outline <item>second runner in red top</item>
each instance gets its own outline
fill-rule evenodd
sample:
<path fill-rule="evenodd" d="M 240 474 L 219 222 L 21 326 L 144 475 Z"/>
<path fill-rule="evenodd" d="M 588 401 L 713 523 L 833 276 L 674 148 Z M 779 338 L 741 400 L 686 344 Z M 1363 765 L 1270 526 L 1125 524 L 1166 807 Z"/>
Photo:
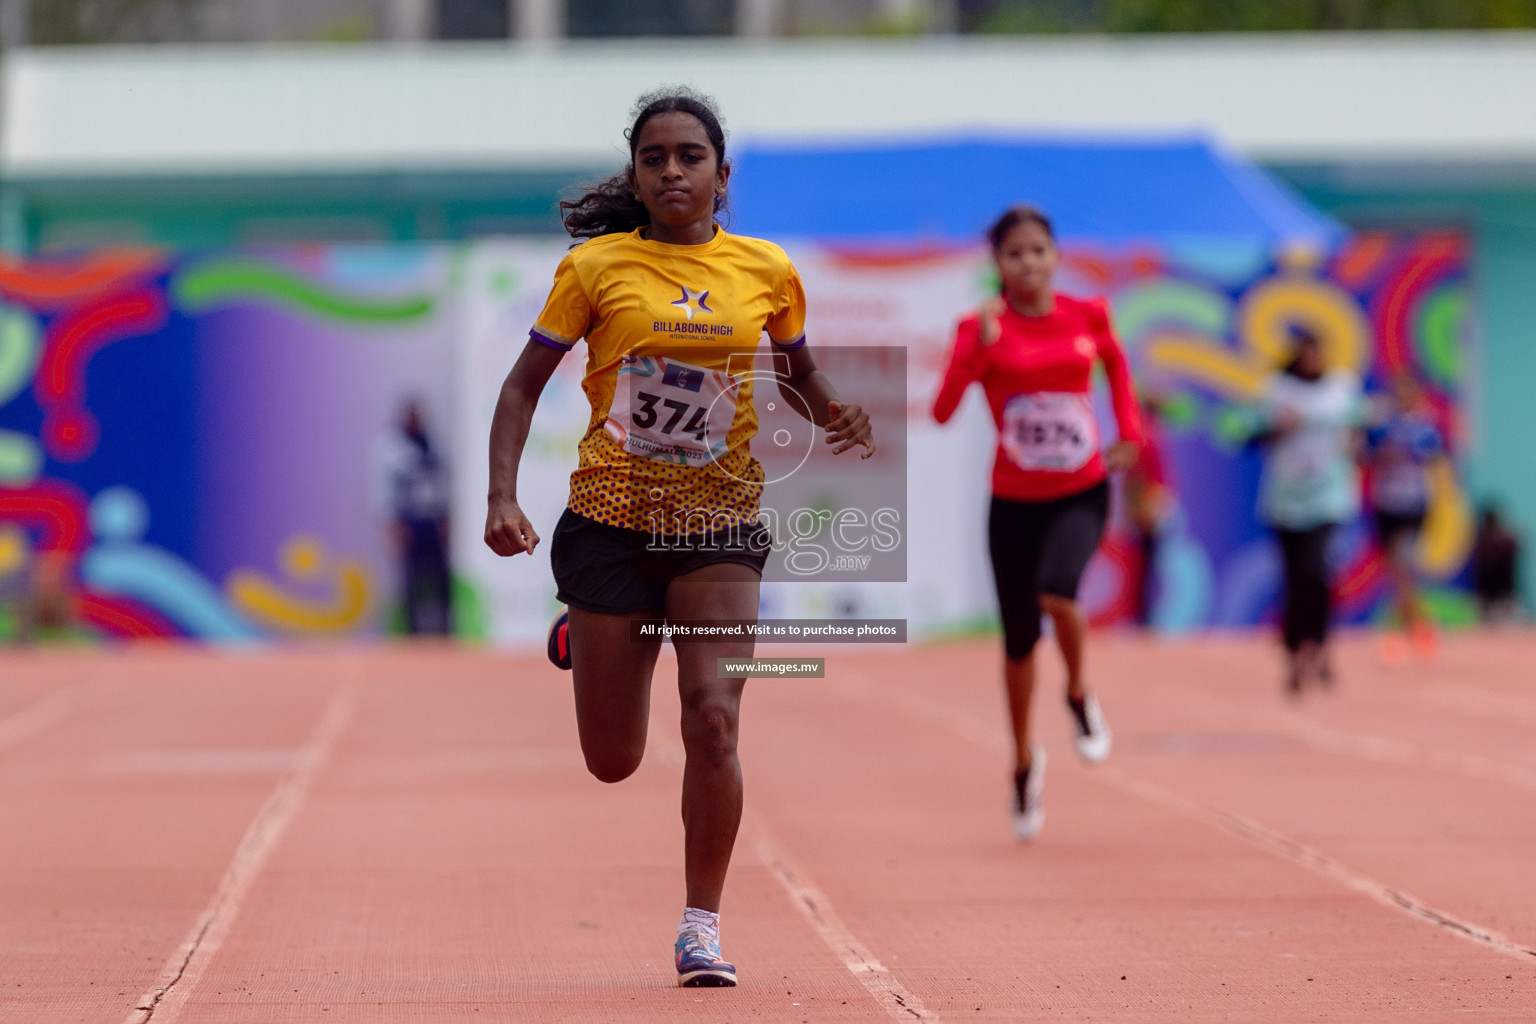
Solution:
<path fill-rule="evenodd" d="M 1101 300 L 1082 300 L 1054 292 L 1054 308 L 1043 316 L 1025 316 L 1006 304 L 996 319 L 997 340 L 984 345 L 980 321 L 990 312 L 975 313 L 961 321 L 933 414 L 940 423 L 949 421 L 970 383 L 981 382 L 999 434 L 992 478 L 992 494 L 1018 502 L 1048 500 L 1082 492 L 1106 478 L 1107 470 L 1091 402 L 1094 364 L 1101 361 L 1106 370 L 1121 441 L 1137 445 L 1143 441 L 1139 411 L 1124 353 L 1113 333 L 1106 306 Z"/>
<path fill-rule="evenodd" d="M 1066 701 L 1074 724 L 1078 754 L 1090 763 L 1105 759 L 1112 741 L 1098 704 L 1084 683 L 1085 626 L 1076 594 L 1084 571 L 1103 534 L 1109 511 L 1108 470 L 1125 468 L 1134 461 L 1143 433 L 1130 375 L 1103 302 L 1077 299 L 1054 292 L 1051 281 L 1059 259 L 1048 218 L 1034 208 L 1018 207 L 1005 212 L 988 232 L 1002 294 L 961 323 L 933 412 L 939 423 L 950 419 L 969 385 L 981 383 L 998 430 L 988 525 L 989 548 L 1004 633 L 1005 676 L 1015 751 L 1013 827 L 1018 839 L 1033 840 L 1043 824 L 1041 798 L 1046 754 L 1031 738 L 1031 708 L 1035 677 L 1033 652 L 1041 633 L 1042 612 L 1051 616 L 1067 672 Z M 1120 438 L 1104 452 L 1091 400 L 1094 367 L 1100 362 L 1107 370 Z"/>

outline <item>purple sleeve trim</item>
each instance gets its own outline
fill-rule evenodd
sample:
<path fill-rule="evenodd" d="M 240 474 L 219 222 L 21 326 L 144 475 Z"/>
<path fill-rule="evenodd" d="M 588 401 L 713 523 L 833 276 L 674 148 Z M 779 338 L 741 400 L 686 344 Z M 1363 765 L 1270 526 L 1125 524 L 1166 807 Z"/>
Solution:
<path fill-rule="evenodd" d="M 529 331 L 530 340 L 535 341 L 562 352 L 569 352 L 574 346 L 574 342 L 568 343 L 542 331 L 535 327 Z"/>
<path fill-rule="evenodd" d="M 775 347 L 781 350 L 788 351 L 797 349 L 806 344 L 806 336 L 802 331 L 796 338 L 783 342 L 770 338 L 770 340 Z"/>

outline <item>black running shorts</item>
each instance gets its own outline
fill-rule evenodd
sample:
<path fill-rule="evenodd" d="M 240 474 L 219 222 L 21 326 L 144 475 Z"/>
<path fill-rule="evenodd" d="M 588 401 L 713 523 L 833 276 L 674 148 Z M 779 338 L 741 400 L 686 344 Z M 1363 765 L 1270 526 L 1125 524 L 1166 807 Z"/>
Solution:
<path fill-rule="evenodd" d="M 667 586 L 672 580 L 711 564 L 732 563 L 748 566 L 761 575 L 770 550 L 769 532 L 759 523 L 688 537 L 667 537 L 657 544 L 650 533 L 599 523 L 566 509 L 558 522 L 551 543 L 551 561 L 560 601 L 572 607 L 594 613 L 623 614 L 641 611 L 664 612 Z"/>
<path fill-rule="evenodd" d="M 1048 501 L 1028 502 L 992 497 L 989 519 L 989 545 L 1008 658 L 1019 659 L 1029 655 L 1041 634 L 1039 595 L 1043 593 L 1075 600 L 1082 576 L 1104 533 L 1109 511 L 1109 487 L 1107 479 L 1079 493 Z"/>

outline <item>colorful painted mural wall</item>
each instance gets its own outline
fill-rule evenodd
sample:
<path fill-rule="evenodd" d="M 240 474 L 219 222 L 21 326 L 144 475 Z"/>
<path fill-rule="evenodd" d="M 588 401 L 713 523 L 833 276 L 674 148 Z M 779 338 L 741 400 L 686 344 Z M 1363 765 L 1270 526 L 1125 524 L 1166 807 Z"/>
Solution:
<path fill-rule="evenodd" d="M 1362 235 L 1331 256 L 1229 252 L 1193 247 L 1119 256 L 1078 250 L 1070 266 L 1087 290 L 1111 295 L 1118 330 L 1130 350 L 1143 388 L 1162 399 L 1162 435 L 1178 505 L 1157 565 L 1159 588 L 1152 621 L 1165 630 L 1253 624 L 1271 618 L 1279 591 L 1280 569 L 1277 550 L 1254 514 L 1261 454 L 1243 442 L 1250 425 L 1247 408 L 1284 351 L 1291 324 L 1308 325 L 1322 337 L 1329 362 L 1359 372 L 1369 393 L 1383 393 L 1397 374 L 1412 375 L 1430 404 L 1453 459 L 1432 470 L 1431 503 L 1418 551 L 1435 614 L 1447 622 L 1468 622 L 1473 617 L 1463 578 L 1472 542 L 1473 517 L 1454 465 L 1470 444 L 1466 399 L 1473 346 L 1467 239 L 1459 235 Z M 1342 531 L 1334 548 L 1340 614 L 1352 622 L 1386 613 L 1387 570 L 1365 519 Z M 1118 531 L 1103 548 L 1089 595 L 1099 621 L 1115 621 L 1131 613 L 1130 578 L 1140 571 L 1133 542 Z"/>
<path fill-rule="evenodd" d="M 92 637 L 185 636 L 221 641 L 379 634 L 391 629 L 396 584 L 387 528 L 376 499 L 376 451 L 407 398 L 421 399 L 449 457 L 454 483 L 454 549 L 460 631 L 506 643 L 536 642 L 555 598 L 546 566 L 535 560 L 500 561 L 483 550 L 484 436 L 501 378 L 514 360 L 566 243 L 554 239 L 493 241 L 462 247 L 305 247 L 210 253 L 102 252 L 56 261 L 0 265 L 0 636 L 14 631 L 20 594 L 41 595 L 62 610 L 63 632 Z M 1160 558 L 1155 621 L 1164 630 L 1255 624 L 1271 616 L 1278 587 L 1278 559 L 1254 511 L 1259 459 L 1240 439 L 1245 409 L 1294 321 L 1316 327 L 1335 361 L 1356 367 L 1374 388 L 1400 370 L 1414 374 L 1434 403 L 1454 454 L 1465 450 L 1470 308 L 1466 243 L 1460 236 L 1363 236 L 1328 258 L 1286 257 L 1239 247 L 1166 246 L 1133 252 L 1070 248 L 1061 284 L 1071 292 L 1108 295 L 1140 380 L 1162 400 L 1162 436 L 1178 502 Z M 871 614 L 908 616 L 917 637 L 976 627 L 992 615 L 982 536 L 991 428 L 976 397 L 947 429 L 925 418 L 956 317 L 987 290 L 987 262 L 980 251 L 855 252 L 789 244 L 808 286 L 813 345 L 902 345 L 907 348 L 910 464 L 908 584 L 776 584 L 764 592 L 770 615 Z M 585 417 L 578 349 L 555 376 L 535 420 L 521 485 L 526 509 L 552 529 Z M 1453 472 L 1439 476 L 1422 550 L 1438 612 L 1449 620 L 1467 616 L 1462 580 L 1471 518 Z M 1127 618 L 1140 568 L 1130 535 L 1118 525 L 1091 569 L 1085 596 L 1098 622 Z M 1386 583 L 1380 558 L 1362 522 L 1343 532 L 1338 551 L 1342 608 L 1356 621 L 1379 613 Z"/>
<path fill-rule="evenodd" d="M 40 606 L 58 632 L 109 637 L 187 636 L 229 642 L 376 632 L 387 617 L 391 568 L 384 527 L 370 498 L 372 452 L 408 395 L 446 411 L 451 324 L 445 307 L 447 258 L 434 250 L 318 247 L 199 255 L 117 251 L 0 268 L 0 584 L 7 596 L 0 631 L 18 630 L 24 601 Z"/>

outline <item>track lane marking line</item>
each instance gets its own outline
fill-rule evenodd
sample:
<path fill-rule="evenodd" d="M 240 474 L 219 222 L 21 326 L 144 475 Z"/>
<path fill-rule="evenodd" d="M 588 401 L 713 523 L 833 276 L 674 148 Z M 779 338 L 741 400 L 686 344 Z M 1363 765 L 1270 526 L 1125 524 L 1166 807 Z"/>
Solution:
<path fill-rule="evenodd" d="M 1536 790 L 1536 770 L 1473 755 L 1365 734 L 1349 732 L 1306 722 L 1292 731 L 1292 735 L 1318 750 L 1400 767 L 1449 771 L 1482 781 L 1496 781 L 1528 790 Z"/>
<path fill-rule="evenodd" d="M 1281 714 L 1282 724 L 1276 728 L 1281 734 L 1298 740 L 1318 750 L 1394 766 L 1447 771 L 1484 781 L 1496 781 L 1527 790 L 1536 790 L 1536 769 L 1450 749 L 1337 728 L 1320 722 L 1304 711 L 1288 709 Z M 1467 705 L 1483 702 L 1488 715 L 1505 721 L 1511 715 L 1536 719 L 1536 703 L 1466 687 L 1447 687 L 1445 692 L 1421 690 L 1408 692 L 1420 703 L 1467 713 L 1470 717 L 1481 719 L 1484 715 L 1468 710 Z M 1230 700 L 1224 705 L 1231 710 L 1240 710 L 1240 704 Z M 1196 706 L 1186 702 L 1182 707 L 1194 713 Z"/>
<path fill-rule="evenodd" d="M 141 997 L 125 1020 L 125 1024 L 170 1024 L 176 1020 L 209 965 L 232 930 L 243 901 L 304 800 L 313 779 L 353 713 L 355 699 L 349 689 L 333 694 L 320 720 L 303 749 L 293 770 L 282 778 L 249 825 L 208 906 L 198 918 L 185 939 L 168 960 L 154 986 Z"/>
<path fill-rule="evenodd" d="M 848 928 L 837 914 L 830 901 L 802 869 L 791 861 L 781 845 L 759 816 L 753 815 L 754 848 L 757 854 L 825 944 L 890 1016 L 899 1020 L 939 1022 L 939 1016 L 908 991 L 900 982 Z"/>
<path fill-rule="evenodd" d="M 1217 827 L 1336 882 L 1383 905 L 1444 928 L 1465 939 L 1523 960 L 1536 956 L 1536 949 L 1529 948 L 1504 935 L 1437 909 L 1409 894 L 1353 870 L 1316 849 L 1245 817 L 1184 798 L 1158 785 L 1134 778 L 1115 768 L 1101 766 L 1092 773 L 1102 781 L 1122 791 Z"/>
<path fill-rule="evenodd" d="M 754 812 L 743 820 L 749 824 L 755 853 L 788 896 L 791 904 L 806 918 L 823 942 L 882 1008 L 893 1018 L 904 1021 L 940 1022 L 939 1014 L 925 1007 L 919 998 L 908 991 L 899 981 L 845 925 L 826 896 L 813 882 L 806 871 L 794 863 L 758 813 Z M 650 726 L 652 737 L 651 748 L 662 763 L 682 767 L 687 757 L 681 744 L 669 738 L 655 738 L 659 721 L 653 713 Z"/>
<path fill-rule="evenodd" d="M 1416 702 L 1469 718 L 1504 722 L 1513 716 L 1529 721 L 1536 720 L 1536 703 L 1512 695 L 1459 684 L 1449 684 L 1432 689 L 1417 689 L 1408 691 Z"/>
<path fill-rule="evenodd" d="M 1338 883 L 1382 905 L 1443 928 L 1461 938 L 1524 961 L 1536 956 L 1536 950 L 1494 931 L 1435 908 L 1409 894 L 1354 871 L 1317 850 L 1247 818 L 1189 800 L 1157 785 L 1133 778 L 1113 766 L 1098 765 L 1086 773 L 1088 777 L 1223 830 Z M 920 722 L 940 725 L 953 736 L 994 751 L 1007 752 L 1007 741 L 968 715 L 911 695 L 884 691 L 883 706 L 896 708 Z M 1307 739 L 1304 732 L 1296 731 L 1298 738 Z"/>
<path fill-rule="evenodd" d="M 78 687 L 69 687 L 49 694 L 18 712 L 0 720 L 0 751 L 17 745 L 45 731 L 59 722 L 74 710 Z"/>

